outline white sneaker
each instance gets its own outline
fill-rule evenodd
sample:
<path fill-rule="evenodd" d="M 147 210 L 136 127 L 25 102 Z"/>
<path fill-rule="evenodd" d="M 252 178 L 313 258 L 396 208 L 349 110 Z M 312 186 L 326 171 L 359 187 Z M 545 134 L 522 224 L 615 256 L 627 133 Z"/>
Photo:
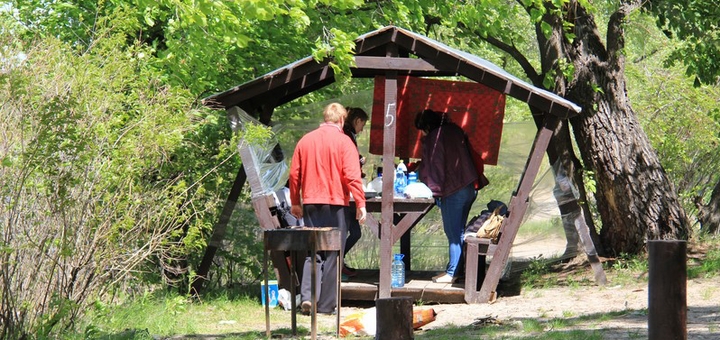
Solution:
<path fill-rule="evenodd" d="M 443 274 L 445 275 L 433 279 L 433 282 L 438 283 L 447 283 L 451 284 L 455 282 L 456 278 L 447 274 Z"/>
<path fill-rule="evenodd" d="M 447 273 L 443 271 L 444 272 L 440 272 L 436 275 L 432 277 L 433 282 L 437 279 L 446 275 Z"/>

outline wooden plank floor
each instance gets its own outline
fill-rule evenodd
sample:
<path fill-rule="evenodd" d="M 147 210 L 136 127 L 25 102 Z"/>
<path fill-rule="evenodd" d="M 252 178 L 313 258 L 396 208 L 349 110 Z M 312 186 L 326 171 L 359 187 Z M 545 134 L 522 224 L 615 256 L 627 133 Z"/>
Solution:
<path fill-rule="evenodd" d="M 392 288 L 392 296 L 409 296 L 424 303 L 465 303 L 464 296 L 464 279 L 459 279 L 453 284 L 432 283 L 432 277 L 438 274 L 438 272 L 420 272 L 414 271 L 406 274 L 406 282 L 403 288 Z M 377 300 L 379 287 L 379 270 L 357 270 L 358 274 L 348 280 L 342 282 L 341 288 L 342 290 L 342 300 L 372 301 Z"/>

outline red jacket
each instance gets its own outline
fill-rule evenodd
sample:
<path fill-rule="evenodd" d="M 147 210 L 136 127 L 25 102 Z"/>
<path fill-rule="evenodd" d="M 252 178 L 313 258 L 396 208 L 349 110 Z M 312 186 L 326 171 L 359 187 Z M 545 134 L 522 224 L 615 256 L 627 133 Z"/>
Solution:
<path fill-rule="evenodd" d="M 323 204 L 349 206 L 350 192 L 353 196 L 358 209 L 365 207 L 365 198 L 362 184 L 360 166 L 358 161 L 359 155 L 356 147 L 348 136 L 346 136 L 338 125 L 326 123 L 303 136 L 297 144 L 291 162 L 289 180 L 290 198 L 292 203 L 313 204 Z"/>

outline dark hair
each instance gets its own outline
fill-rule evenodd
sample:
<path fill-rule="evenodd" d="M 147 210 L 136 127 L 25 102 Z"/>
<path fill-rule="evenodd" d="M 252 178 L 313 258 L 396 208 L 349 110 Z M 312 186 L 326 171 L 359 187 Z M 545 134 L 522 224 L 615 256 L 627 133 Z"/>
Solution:
<path fill-rule="evenodd" d="M 415 127 L 419 130 L 431 131 L 445 124 L 446 120 L 443 113 L 427 109 L 420 112 L 416 115 L 415 122 Z"/>
<path fill-rule="evenodd" d="M 346 124 L 352 124 L 356 119 L 360 119 L 366 122 L 369 118 L 368 114 L 361 108 L 355 107 L 347 107 L 348 114 L 346 120 Z"/>

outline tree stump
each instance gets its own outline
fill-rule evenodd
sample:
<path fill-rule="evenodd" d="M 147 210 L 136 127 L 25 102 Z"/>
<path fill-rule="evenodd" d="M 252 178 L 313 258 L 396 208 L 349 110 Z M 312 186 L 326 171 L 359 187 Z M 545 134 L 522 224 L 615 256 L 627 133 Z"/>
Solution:
<path fill-rule="evenodd" d="M 412 297 L 392 297 L 390 298 L 383 298 L 376 300 L 376 340 L 403 340 L 414 339 L 413 326 L 413 301 Z"/>
<path fill-rule="evenodd" d="M 649 257 L 648 286 L 648 331 L 649 339 L 660 340 L 687 340 L 687 303 L 686 282 L 687 284 L 686 241 L 672 240 L 649 240 L 647 244 Z"/>

